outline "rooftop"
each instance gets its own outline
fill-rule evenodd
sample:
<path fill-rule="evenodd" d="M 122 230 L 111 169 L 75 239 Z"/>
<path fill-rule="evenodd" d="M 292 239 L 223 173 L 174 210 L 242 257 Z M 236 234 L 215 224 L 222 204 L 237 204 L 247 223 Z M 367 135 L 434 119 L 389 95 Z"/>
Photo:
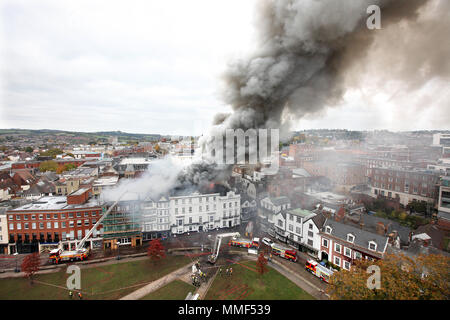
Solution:
<path fill-rule="evenodd" d="M 292 210 L 287 211 L 287 213 L 298 216 L 305 218 L 306 218 L 312 215 L 313 216 L 316 214 L 311 211 L 299 208 L 297 208 Z"/>
<path fill-rule="evenodd" d="M 68 205 L 66 196 L 44 196 L 37 200 L 27 204 L 18 207 L 10 211 L 36 211 L 40 210 L 42 211 L 51 210 L 55 210 L 72 209 L 84 207 L 91 207 L 100 206 L 97 200 L 92 200 L 82 205 Z"/>

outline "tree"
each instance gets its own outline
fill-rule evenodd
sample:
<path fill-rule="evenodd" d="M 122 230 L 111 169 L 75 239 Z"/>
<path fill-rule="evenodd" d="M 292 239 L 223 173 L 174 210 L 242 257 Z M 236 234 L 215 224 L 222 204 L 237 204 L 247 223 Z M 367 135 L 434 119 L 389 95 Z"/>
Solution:
<path fill-rule="evenodd" d="M 258 257 L 258 259 L 256 263 L 257 271 L 261 276 L 265 273 L 268 272 L 267 264 L 268 262 L 266 258 L 264 257 L 264 253 L 265 252 L 261 251 Z"/>
<path fill-rule="evenodd" d="M 422 254 L 412 258 L 402 254 L 397 255 L 387 254 L 384 259 L 375 261 L 363 260 L 358 260 L 352 266 L 350 271 L 342 270 L 333 274 L 330 279 L 330 283 L 327 289 L 328 293 L 332 299 L 380 300 L 439 300 L 443 299 L 448 300 L 450 297 L 450 288 L 449 284 L 450 274 L 450 258 L 446 256 L 434 254 L 426 255 Z M 367 268 L 372 265 L 380 267 L 380 289 L 369 289 L 367 285 L 371 273 L 367 273 Z"/>
<path fill-rule="evenodd" d="M 40 164 L 39 169 L 41 172 L 52 171 L 54 172 L 58 170 L 58 165 L 55 161 L 51 160 L 47 161 L 45 161 Z"/>
<path fill-rule="evenodd" d="M 54 158 L 56 158 L 56 156 L 63 153 L 64 152 L 60 149 L 56 148 L 53 148 L 48 150 L 44 152 L 41 152 L 40 155 L 43 156 L 50 156 Z"/>
<path fill-rule="evenodd" d="M 161 243 L 159 239 L 156 239 L 151 241 L 149 246 L 147 254 L 149 257 L 151 261 L 158 261 L 164 258 L 165 258 L 165 251 L 164 247 Z"/>
<path fill-rule="evenodd" d="M 21 265 L 21 270 L 25 273 L 25 277 L 29 278 L 31 283 L 33 283 L 33 281 L 32 277 L 39 269 L 40 263 L 40 259 L 39 254 L 35 252 L 25 257 Z"/>
<path fill-rule="evenodd" d="M 33 148 L 29 146 L 25 148 L 25 152 L 30 153 L 34 152 L 33 151 Z"/>

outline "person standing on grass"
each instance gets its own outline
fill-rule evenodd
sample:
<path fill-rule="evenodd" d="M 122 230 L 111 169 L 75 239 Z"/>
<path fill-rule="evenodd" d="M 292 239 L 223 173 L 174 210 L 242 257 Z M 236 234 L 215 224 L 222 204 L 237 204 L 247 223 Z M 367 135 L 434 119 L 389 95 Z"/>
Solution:
<path fill-rule="evenodd" d="M 82 296 L 81 292 L 78 292 L 79 299 L 82 300 Z"/>
<path fill-rule="evenodd" d="M 69 291 L 69 297 L 71 300 L 73 296 L 73 292 L 71 291 Z"/>
<path fill-rule="evenodd" d="M 219 275 L 222 276 L 222 269 L 223 268 L 219 267 Z"/>
<path fill-rule="evenodd" d="M 229 271 L 230 271 L 230 277 L 232 275 L 232 271 L 233 271 L 231 267 Z"/>

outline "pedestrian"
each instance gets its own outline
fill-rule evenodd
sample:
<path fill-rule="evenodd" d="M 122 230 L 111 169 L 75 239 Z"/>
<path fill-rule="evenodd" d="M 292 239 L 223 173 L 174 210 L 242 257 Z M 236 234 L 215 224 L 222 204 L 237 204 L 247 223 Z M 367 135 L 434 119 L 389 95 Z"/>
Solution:
<path fill-rule="evenodd" d="M 71 291 L 69 291 L 69 297 L 71 300 L 73 296 L 73 292 Z"/>
<path fill-rule="evenodd" d="M 82 300 L 82 296 L 81 292 L 78 292 L 79 299 Z"/>
<path fill-rule="evenodd" d="M 219 275 L 222 276 L 222 269 L 223 268 L 219 267 Z"/>
<path fill-rule="evenodd" d="M 231 267 L 230 269 L 230 277 L 232 275 L 232 271 L 233 271 Z"/>
<path fill-rule="evenodd" d="M 229 275 L 229 269 L 227 267 L 226 271 L 226 275 Z"/>

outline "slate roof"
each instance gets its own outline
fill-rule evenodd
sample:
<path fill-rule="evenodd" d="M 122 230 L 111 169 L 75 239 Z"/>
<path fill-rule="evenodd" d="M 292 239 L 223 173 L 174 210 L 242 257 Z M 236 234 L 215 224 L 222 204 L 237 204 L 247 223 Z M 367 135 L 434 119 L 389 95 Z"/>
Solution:
<path fill-rule="evenodd" d="M 361 220 L 364 224 L 364 228 L 372 232 L 376 232 L 376 226 L 380 221 L 383 225 L 387 227 L 387 232 L 390 233 L 397 230 L 399 236 L 402 243 L 409 243 L 409 235 L 412 230 L 408 227 L 400 225 L 398 222 L 384 218 L 366 214 L 361 214 Z"/>
<path fill-rule="evenodd" d="M 290 202 L 289 198 L 285 196 L 280 196 L 282 197 L 273 198 L 271 197 L 269 198 L 272 203 L 276 206 L 284 205 L 285 204 L 289 204 Z"/>
<path fill-rule="evenodd" d="M 384 253 L 386 247 L 388 242 L 388 237 L 369 232 L 362 229 L 335 221 L 336 220 L 327 219 L 324 224 L 323 231 L 325 231 L 326 226 L 330 226 L 332 228 L 331 235 L 337 238 L 347 241 L 347 234 L 351 234 L 355 236 L 354 244 L 360 247 L 364 248 L 368 250 L 369 241 L 373 241 L 377 244 L 376 253 Z"/>

